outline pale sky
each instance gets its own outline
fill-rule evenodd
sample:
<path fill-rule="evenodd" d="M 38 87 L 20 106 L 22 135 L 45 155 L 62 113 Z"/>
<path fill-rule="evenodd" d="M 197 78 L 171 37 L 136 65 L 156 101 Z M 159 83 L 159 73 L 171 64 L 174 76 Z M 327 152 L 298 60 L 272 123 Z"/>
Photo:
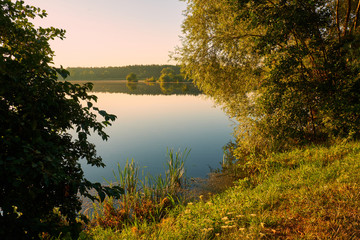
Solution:
<path fill-rule="evenodd" d="M 48 17 L 43 19 L 37 18 L 33 22 L 44 27 L 52 26 L 66 30 L 66 39 L 51 41 L 52 48 L 55 52 L 54 62 L 57 66 L 62 65 L 66 67 L 87 67 L 120 66 L 142 64 L 176 64 L 169 60 L 169 52 L 173 51 L 176 45 L 180 45 L 181 25 L 184 18 L 182 14 L 186 7 L 185 3 L 178 0 L 25 0 L 26 4 L 33 5 L 47 11 Z"/>

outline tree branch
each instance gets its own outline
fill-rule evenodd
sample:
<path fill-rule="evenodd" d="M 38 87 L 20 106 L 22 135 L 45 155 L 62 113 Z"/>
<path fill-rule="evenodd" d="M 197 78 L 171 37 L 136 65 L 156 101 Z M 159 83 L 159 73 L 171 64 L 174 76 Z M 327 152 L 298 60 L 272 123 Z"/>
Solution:
<path fill-rule="evenodd" d="M 340 43 L 341 33 L 340 27 L 339 16 L 339 0 L 337 0 L 336 3 L 336 22 L 338 33 L 338 39 Z"/>
<path fill-rule="evenodd" d="M 347 3 L 348 6 L 346 14 L 345 22 L 344 23 L 344 31 L 343 36 L 346 36 L 347 32 L 348 25 L 350 17 L 351 7 L 351 0 L 349 0 L 347 1 L 348 5 Z"/>
<path fill-rule="evenodd" d="M 230 38 L 234 39 L 238 39 L 250 37 L 264 37 L 262 35 L 254 34 L 243 34 L 245 35 L 237 36 L 230 36 Z"/>
<path fill-rule="evenodd" d="M 351 31 L 353 30 L 356 31 L 358 19 L 359 18 L 360 4 L 360 0 L 358 2 L 357 8 L 355 13 L 355 17 L 353 25 Z"/>

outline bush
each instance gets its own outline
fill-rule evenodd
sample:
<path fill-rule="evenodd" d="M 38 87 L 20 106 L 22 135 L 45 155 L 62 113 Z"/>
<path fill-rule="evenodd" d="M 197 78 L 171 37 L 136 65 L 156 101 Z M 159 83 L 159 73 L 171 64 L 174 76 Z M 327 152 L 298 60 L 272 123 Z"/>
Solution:
<path fill-rule="evenodd" d="M 135 73 L 131 73 L 127 75 L 126 80 L 130 82 L 137 82 L 137 75 Z"/>

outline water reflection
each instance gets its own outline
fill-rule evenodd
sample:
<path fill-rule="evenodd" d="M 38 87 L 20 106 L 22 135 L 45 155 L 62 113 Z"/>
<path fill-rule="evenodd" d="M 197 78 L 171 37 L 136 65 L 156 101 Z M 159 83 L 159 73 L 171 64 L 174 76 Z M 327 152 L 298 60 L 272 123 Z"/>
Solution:
<path fill-rule="evenodd" d="M 137 88 L 138 83 L 136 82 L 127 82 L 126 84 L 127 88 L 131 91 L 135 91 Z"/>
<path fill-rule="evenodd" d="M 232 123 L 220 108 L 215 108 L 213 101 L 205 96 L 191 84 L 173 84 L 169 83 L 159 84 L 146 84 L 141 82 L 133 84 L 128 84 L 124 81 L 107 81 L 105 82 L 94 82 L 93 94 L 97 95 L 98 99 L 96 106 L 118 117 L 111 127 L 107 127 L 106 131 L 110 136 L 109 141 L 105 142 L 93 135 L 90 140 L 96 145 L 97 151 L 106 165 L 105 169 L 91 167 L 83 165 L 85 176 L 92 181 L 103 181 L 103 177 L 109 180 L 113 179 L 113 170 L 117 168 L 117 162 L 123 167 L 127 159 L 133 159 L 141 166 L 146 166 L 145 171 L 153 175 L 163 173 L 164 169 L 163 165 L 166 159 L 166 147 L 172 148 L 176 150 L 188 148 L 191 152 L 185 165 L 188 177 L 205 177 L 209 171 L 209 167 L 218 168 L 223 154 L 222 147 L 231 139 Z"/>
<path fill-rule="evenodd" d="M 199 95 L 203 93 L 195 86 L 191 83 L 153 83 L 137 82 L 133 82 L 129 83 L 125 81 L 117 81 L 93 81 L 94 85 L 93 91 L 96 92 L 121 93 L 124 93 L 134 95 L 195 95 Z M 76 81 L 76 83 L 82 83 L 85 81 Z"/>

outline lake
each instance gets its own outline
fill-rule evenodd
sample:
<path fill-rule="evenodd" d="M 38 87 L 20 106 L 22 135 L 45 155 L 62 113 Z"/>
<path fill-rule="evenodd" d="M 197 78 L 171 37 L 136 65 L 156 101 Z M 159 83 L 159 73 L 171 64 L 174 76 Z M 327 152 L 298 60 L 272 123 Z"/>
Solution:
<path fill-rule="evenodd" d="M 213 101 L 204 95 L 190 83 L 170 84 L 154 84 L 150 85 L 142 82 L 129 84 L 123 81 L 95 81 L 92 94 L 98 96 L 98 102 L 94 105 L 118 117 L 106 131 L 110 138 L 106 143 L 96 136 L 91 136 L 89 141 L 96 145 L 97 152 L 102 158 L 107 167 L 103 168 L 92 167 L 82 163 L 86 178 L 91 181 L 104 182 L 104 178 L 109 181 L 114 181 L 113 170 L 117 171 L 117 164 L 123 167 L 128 159 L 132 159 L 142 167 L 145 173 L 149 173 L 153 175 L 164 174 L 164 165 L 167 159 L 166 150 L 170 148 L 182 151 L 186 148 L 191 150 L 185 164 L 187 177 L 205 177 L 210 172 L 210 168 L 219 168 L 223 157 L 223 148 L 232 138 L 233 122 L 224 113 L 220 107 L 215 107 Z"/>

